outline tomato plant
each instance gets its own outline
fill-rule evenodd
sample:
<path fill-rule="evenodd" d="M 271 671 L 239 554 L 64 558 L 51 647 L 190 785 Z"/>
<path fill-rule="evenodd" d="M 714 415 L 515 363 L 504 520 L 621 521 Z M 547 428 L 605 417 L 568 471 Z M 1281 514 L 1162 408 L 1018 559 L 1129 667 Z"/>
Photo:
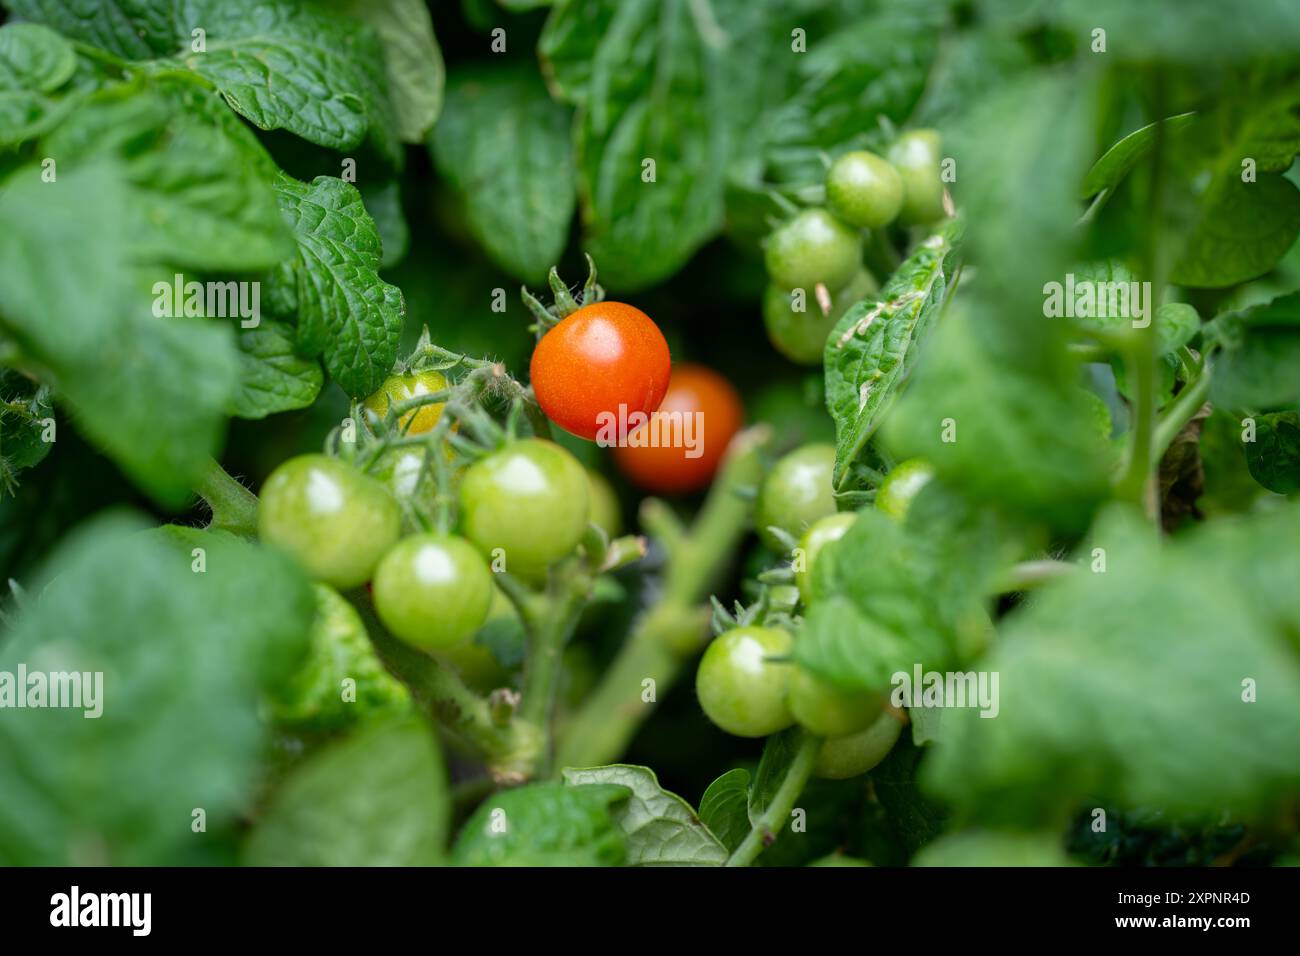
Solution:
<path fill-rule="evenodd" d="M 27 866 L 357 866 L 856 865 L 900 868 L 872 900 L 935 899 L 912 875 L 928 865 L 1180 865 L 1273 874 L 1300 859 L 1300 164 L 1300 27 L 1286 0 L 1006 3 L 983 0 L 683 0 L 661 3 L 608 0 L 137 0 L 109 3 L 0 0 L 0 602 L 0 863 Z"/>

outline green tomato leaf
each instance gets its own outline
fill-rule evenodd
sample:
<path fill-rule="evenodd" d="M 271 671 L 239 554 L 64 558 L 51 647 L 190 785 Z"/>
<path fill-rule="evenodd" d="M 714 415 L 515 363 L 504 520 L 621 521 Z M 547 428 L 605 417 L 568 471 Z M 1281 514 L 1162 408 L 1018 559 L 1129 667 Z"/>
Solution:
<path fill-rule="evenodd" d="M 914 859 L 911 865 L 922 867 L 1060 867 L 1077 865 L 1066 853 L 1059 835 L 1053 832 L 981 831 L 965 831 L 944 836 L 923 848 Z"/>
<path fill-rule="evenodd" d="M 320 0 L 326 8 L 338 10 L 367 24 L 375 30 L 382 46 L 387 88 L 396 120 L 398 134 L 404 143 L 420 143 L 433 126 L 442 108 L 445 70 L 428 7 L 423 0 Z"/>
<path fill-rule="evenodd" d="M 258 866 L 426 866 L 441 863 L 448 832 L 451 803 L 443 764 L 432 728 L 415 718 L 365 728 L 315 754 L 297 767 L 278 789 L 245 846 L 245 863 Z"/>
<path fill-rule="evenodd" d="M 838 321 L 827 340 L 825 352 L 826 405 L 836 425 L 836 456 L 834 478 L 836 488 L 844 488 L 852 465 L 858 460 L 903 380 L 914 363 L 918 347 L 941 310 L 947 288 L 946 259 L 956 240 L 958 227 L 954 225 L 921 243 L 911 257 L 896 271 L 880 292 L 851 307 Z"/>
<path fill-rule="evenodd" d="M 272 192 L 274 165 L 254 135 L 222 105 L 219 97 L 184 76 L 159 79 L 153 86 L 115 86 L 91 98 L 45 140 L 45 149 L 66 164 L 111 157 L 122 160 L 134 193 L 131 204 L 132 220 L 119 226 L 132 236 L 136 254 L 146 261 L 213 271 L 255 272 L 270 269 L 290 255 L 294 247 Z M 165 285 L 173 285 L 174 275 L 168 270 L 155 277 Z M 176 302 L 173 314 L 181 314 L 182 306 Z"/>
<path fill-rule="evenodd" d="M 813 601 L 793 653 L 797 663 L 844 690 L 889 694 L 892 675 L 901 671 L 910 675 L 916 663 L 929 670 L 968 660 L 984 647 L 992 630 L 986 602 L 996 577 L 1020 555 L 1025 535 L 1017 523 L 990 508 L 980 507 L 950 486 L 931 480 L 912 503 L 903 524 L 872 508 L 861 511 L 844 537 L 823 547 L 813 568 Z"/>
<path fill-rule="evenodd" d="M 247 544 L 218 546 L 232 561 L 211 554 L 206 573 L 194 573 L 192 556 L 145 532 L 143 518 L 101 517 L 75 531 L 53 554 L 37 579 L 29 583 L 30 606 L 16 618 L 0 648 L 0 672 L 79 672 L 103 675 L 97 702 L 82 698 L 86 708 L 50 707 L 5 710 L 0 726 L 0 785 L 5 795 L 5 812 L 0 813 L 0 860 L 9 865 L 158 865 L 221 861 L 220 845 L 246 807 L 266 742 L 257 719 L 258 685 L 275 674 L 267 663 L 301 653 L 310 616 L 310 590 L 299 572 L 286 560 Z M 205 812 L 207 833 L 191 831 L 196 807 Z"/>
<path fill-rule="evenodd" d="M 229 410 L 233 416 L 248 419 L 259 419 L 275 413 L 306 407 L 314 402 L 323 384 L 323 374 L 318 361 L 300 356 L 294 349 L 294 330 L 283 322 L 264 320 L 255 328 L 239 330 L 237 339 L 240 355 L 240 383 Z"/>
<path fill-rule="evenodd" d="M 535 70 L 504 66 L 454 74 L 449 85 L 444 113 L 429 142 L 441 172 L 465 199 L 469 227 L 494 262 L 519 279 L 539 283 L 565 250 L 576 198 L 570 135 L 572 110 L 551 100 Z"/>
<path fill-rule="evenodd" d="M 748 821 L 751 828 L 759 826 L 763 815 L 785 779 L 804 739 L 804 733 L 799 727 L 792 727 L 767 738 L 749 793 L 748 806 Z"/>
<path fill-rule="evenodd" d="M 1279 174 L 1261 173 L 1256 182 L 1245 183 L 1235 172 L 1216 183 L 1203 203 L 1200 221 L 1192 231 L 1171 273 L 1171 281 L 1186 286 L 1219 288 L 1237 284 L 1261 275 L 1276 265 L 1300 234 L 1300 188 Z"/>
<path fill-rule="evenodd" d="M 58 429 L 51 431 L 49 426 L 55 422 L 48 387 L 36 385 L 19 372 L 9 369 L 0 369 L 0 495 L 14 493 L 17 489 L 17 477 L 20 472 L 41 462 L 50 453 Z"/>
<path fill-rule="evenodd" d="M 1216 363 L 1211 384 L 1211 400 L 1217 405 L 1232 409 L 1245 410 L 1286 408 L 1300 401 L 1300 293 L 1293 293 L 1263 304 L 1217 317 L 1207 328 L 1207 334 L 1224 348 Z"/>
<path fill-rule="evenodd" d="M 1210 526 L 1162 543 L 1138 515 L 1107 511 L 1082 549 L 1086 562 L 1078 572 L 1047 585 L 1003 622 L 998 644 L 976 667 L 1000 675 L 1000 713 L 994 720 L 962 707 L 945 714 L 944 744 L 930 751 L 922 781 L 969 818 L 992 824 L 1054 824 L 1065 813 L 1092 806 L 1159 807 L 1170 821 L 1219 819 L 1226 811 L 1241 820 L 1270 818 L 1300 784 L 1300 665 L 1294 644 L 1300 605 L 1293 582 L 1300 578 L 1300 558 L 1293 545 L 1300 533 L 1300 508 L 1293 506 L 1218 527 Z M 1095 572 L 1096 548 L 1104 549 L 1105 571 Z M 1233 773 L 1206 773 L 1215 766 L 1233 767 Z"/>
<path fill-rule="evenodd" d="M 1300 490 L 1300 412 L 1283 412 L 1263 415 L 1257 420 L 1255 441 L 1245 444 L 1246 459 L 1251 475 L 1265 488 L 1279 494 L 1290 494 Z"/>
<path fill-rule="evenodd" d="M 1126 63 L 1171 60 L 1199 68 L 1212 63 L 1237 61 L 1255 55 L 1282 56 L 1289 52 L 1300 52 L 1300 19 L 1289 0 L 1260 0 L 1250 6 L 1250 16 L 1242 16 L 1216 0 L 1155 0 L 1136 4 L 1123 0 L 1065 0 L 1053 8 L 1055 26 L 1087 40 L 1095 28 L 1104 24 L 1109 40 L 1106 54 Z"/>
<path fill-rule="evenodd" d="M 65 36 L 88 43 L 129 59 L 143 60 L 171 53 L 176 49 L 175 2 L 171 0 L 113 0 L 107 3 L 84 4 L 71 0 L 5 0 L 5 6 L 22 19 L 46 24 Z"/>
<path fill-rule="evenodd" d="M 118 235 L 123 223 L 134 222 L 134 191 L 124 167 L 107 160 L 60 173 L 57 183 L 43 183 L 39 166 L 24 166 L 10 176 L 0 194 L 0 217 L 7 225 L 0 233 L 0 261 L 6 262 L 6 280 L 0 284 L 0 325 L 52 375 L 58 398 L 71 406 L 78 429 L 118 462 L 126 473 L 162 504 L 179 509 L 190 499 L 192 485 L 220 444 L 227 406 L 239 378 L 232 329 L 202 320 L 154 317 L 147 291 L 156 274 L 142 277 L 129 242 L 106 242 L 102 237 Z"/>
<path fill-rule="evenodd" d="M 313 621 L 315 602 L 310 588 L 295 564 L 277 553 L 267 551 L 232 533 L 169 525 L 150 532 L 176 551 L 176 558 L 194 573 L 209 576 L 241 611 L 238 618 L 230 615 L 221 623 L 233 633 L 223 641 L 227 646 L 240 647 L 240 659 L 253 667 L 261 688 L 268 693 L 281 685 L 301 665 L 309 649 L 309 634 L 304 622 Z"/>
<path fill-rule="evenodd" d="M 716 0 L 710 5 L 674 0 L 561 0 L 552 10 L 539 41 L 539 54 L 555 95 L 578 108 L 575 139 L 586 248 L 600 266 L 602 278 L 612 287 L 634 289 L 651 285 L 676 272 L 695 251 L 722 228 L 725 167 L 755 104 L 759 61 L 733 53 L 762 43 L 764 7 L 749 0 Z"/>
<path fill-rule="evenodd" d="M 383 62 L 374 32 L 353 22 L 325 16 L 310 6 L 278 0 L 269 3 L 245 0 L 187 0 L 178 16 L 176 48 L 187 48 L 173 61 L 211 80 L 232 108 L 262 129 L 286 129 L 318 145 L 342 150 L 357 147 L 369 131 L 388 136 L 381 128 L 389 106 L 379 98 L 370 70 Z M 189 49 L 189 30 L 199 26 L 207 32 L 205 53 Z"/>
<path fill-rule="evenodd" d="M 1113 190 L 1142 158 L 1149 152 L 1155 142 L 1158 129 L 1163 123 L 1164 135 L 1169 135 L 1190 124 L 1197 114 L 1189 112 L 1169 117 L 1161 121 L 1147 125 L 1122 138 L 1103 154 L 1088 172 L 1079 191 L 1080 198 L 1087 199 L 1104 190 Z"/>
<path fill-rule="evenodd" d="M 604 767 L 581 769 L 566 768 L 563 772 L 565 783 L 580 790 L 592 785 L 616 784 L 631 791 L 630 799 L 613 809 L 613 818 L 626 837 L 628 865 L 657 866 L 715 866 L 724 863 L 728 855 L 727 849 L 700 820 L 686 801 L 660 787 L 654 773 L 647 768 L 628 765 L 612 765 Z"/>
<path fill-rule="evenodd" d="M 348 18 L 327 15 L 316 6 L 288 0 L 129 0 L 119 0 L 107 5 L 87 5 L 64 0 L 11 0 L 8 5 L 22 17 L 50 25 L 64 34 L 132 60 L 160 60 L 163 67 L 175 66 L 194 71 L 214 84 L 231 108 L 262 129 L 285 129 L 316 144 L 336 149 L 350 149 L 360 144 L 369 130 L 382 154 L 394 164 L 400 163 L 400 146 L 393 132 L 392 110 L 384 90 L 382 47 L 373 29 Z M 194 30 L 203 30 L 203 50 L 197 50 Z"/>
<path fill-rule="evenodd" d="M 628 799 L 628 790 L 623 786 L 603 785 L 576 787 L 556 783 L 539 783 L 496 793 L 479 806 L 463 828 L 452 852 L 453 863 L 464 866 L 618 866 L 625 858 L 624 833 L 612 817 L 620 803 Z"/>
<path fill-rule="evenodd" d="M 38 24 L 28 23 L 11 23 L 0 27 L 0 91 L 26 90 L 43 93 L 52 93 L 72 78 L 77 66 L 75 54 L 70 44 L 57 33 Z"/>
<path fill-rule="evenodd" d="M 750 831 L 751 825 L 748 812 L 750 773 L 742 768 L 736 768 L 721 775 L 710 784 L 700 801 L 699 816 L 702 822 L 718 839 L 730 853 L 734 853 Z"/>
<path fill-rule="evenodd" d="M 335 590 L 317 583 L 314 588 L 316 602 L 307 655 L 289 677 L 271 689 L 271 702 L 276 719 L 285 725 L 315 729 L 332 729 L 408 711 L 410 707 L 410 692 L 385 669 L 371 644 L 364 624 L 357 610 Z"/>
<path fill-rule="evenodd" d="M 292 286 L 298 310 L 297 345 L 307 355 L 323 354 L 325 366 L 333 379 L 353 397 L 362 398 L 372 393 L 389 373 L 395 359 L 406 306 L 399 289 L 378 278 L 381 247 L 378 231 L 355 187 L 336 178 L 319 176 L 308 185 L 281 173 L 274 188 L 282 211 L 299 245 L 296 257 L 272 276 L 271 285 Z"/>

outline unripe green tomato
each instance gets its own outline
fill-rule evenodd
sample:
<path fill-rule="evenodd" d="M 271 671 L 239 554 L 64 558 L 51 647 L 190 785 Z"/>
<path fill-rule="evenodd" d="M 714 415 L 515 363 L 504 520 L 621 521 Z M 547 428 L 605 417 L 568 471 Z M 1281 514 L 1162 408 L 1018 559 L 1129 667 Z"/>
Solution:
<path fill-rule="evenodd" d="M 830 289 L 840 289 L 850 281 L 861 267 L 862 244 L 860 235 L 823 209 L 809 209 L 801 212 L 777 228 L 768 238 L 765 249 L 765 260 L 769 276 L 775 284 L 786 289 L 803 288 L 811 291 L 820 282 Z"/>
<path fill-rule="evenodd" d="M 834 738 L 854 733 L 866 727 L 880 715 L 883 702 L 878 696 L 867 694 L 842 691 L 818 678 L 802 668 L 796 667 L 790 677 L 789 704 L 792 715 L 799 724 L 815 735 Z"/>
<path fill-rule="evenodd" d="M 464 539 L 446 534 L 419 534 L 402 539 L 380 562 L 373 581 L 373 596 L 378 617 L 396 637 L 422 650 L 443 649 L 462 641 L 476 631 L 486 620 L 493 597 L 494 585 L 491 572 L 478 552 Z"/>
<path fill-rule="evenodd" d="M 727 733 L 743 737 L 764 737 L 792 725 L 793 719 L 787 701 L 791 665 L 787 662 L 770 661 L 766 658 L 789 655 L 793 640 L 787 632 L 774 628 L 746 626 L 727 631 L 715 638 L 705 651 L 697 671 L 696 690 L 702 709 L 712 722 Z"/>
<path fill-rule="evenodd" d="M 801 290 L 802 311 L 795 310 L 795 290 L 787 290 L 775 283 L 770 283 L 764 294 L 762 306 L 765 329 L 774 348 L 790 360 L 800 364 L 820 365 L 823 361 L 827 337 L 848 308 L 878 289 L 878 284 L 870 272 L 863 268 L 843 289 L 830 293 L 831 303 L 830 311 L 824 314 L 813 289 Z"/>
<path fill-rule="evenodd" d="M 915 458 L 901 463 L 891 470 L 877 492 L 875 503 L 876 508 L 893 518 L 901 521 L 918 493 L 934 476 L 933 467 L 923 459 Z"/>
<path fill-rule="evenodd" d="M 622 515 L 620 503 L 613 487 L 603 475 L 589 467 L 586 471 L 589 483 L 590 507 L 589 522 L 602 529 L 609 540 L 618 537 L 622 532 Z"/>
<path fill-rule="evenodd" d="M 453 667 L 471 689 L 483 694 L 509 683 L 511 673 L 502 663 L 497 654 L 508 659 L 522 659 L 525 639 L 522 624 L 513 603 L 495 586 L 487 618 L 471 639 L 438 649 L 436 656 Z"/>
<path fill-rule="evenodd" d="M 435 370 L 389 375 L 379 389 L 364 401 L 364 406 L 382 418 L 386 415 L 391 402 L 400 402 L 443 391 L 448 388 L 448 381 L 442 372 Z M 433 429 L 441 417 L 445 403 L 440 402 L 420 407 L 401 416 L 396 425 L 410 435 L 422 434 Z"/>
<path fill-rule="evenodd" d="M 796 568 L 796 581 L 803 603 L 808 604 L 811 600 L 812 569 L 817 555 L 825 545 L 842 537 L 856 521 L 856 514 L 852 512 L 842 512 L 820 519 L 809 527 L 800 541 L 800 561 Z"/>
<path fill-rule="evenodd" d="M 273 471 L 262 487 L 259 509 L 259 535 L 263 541 L 292 555 L 314 577 L 343 590 L 366 583 L 379 561 L 399 537 L 401 520 L 399 504 L 381 482 L 361 473 L 345 462 L 318 454 L 308 454 L 289 459 Z"/>
<path fill-rule="evenodd" d="M 887 709 L 864 729 L 852 734 L 825 740 L 818 753 L 814 767 L 814 776 L 826 779 L 848 779 L 865 773 L 880 763 L 888 754 L 902 733 L 902 723 Z"/>
<path fill-rule="evenodd" d="M 853 151 L 840 156 L 828 170 L 826 185 L 827 206 L 836 217 L 851 225 L 863 228 L 878 228 L 892 222 L 898 215 L 903 203 L 903 182 L 897 170 L 886 159 L 867 151 Z"/>
<path fill-rule="evenodd" d="M 945 215 L 943 203 L 944 185 L 941 178 L 940 161 L 940 136 L 934 129 L 919 129 L 903 133 L 889 150 L 888 156 L 901 178 L 903 185 L 903 201 L 899 216 L 900 221 L 906 225 L 924 224 L 936 221 Z"/>
<path fill-rule="evenodd" d="M 796 539 L 817 520 L 837 513 L 832 484 L 835 455 L 835 446 L 819 443 L 804 446 L 784 456 L 775 464 L 762 483 L 755 506 L 755 521 L 759 535 L 767 546 L 780 554 L 787 547 L 769 530 L 773 525 Z"/>
<path fill-rule="evenodd" d="M 317 583 L 314 587 L 316 606 L 311 628 L 307 655 L 289 679 L 275 688 L 270 701 L 273 716 L 280 724 L 321 730 L 342 727 L 373 716 L 406 710 L 410 705 L 410 696 L 406 687 L 389 674 L 377 657 L 362 620 L 356 609 L 332 588 Z M 355 698 L 343 699 L 343 680 L 354 680 Z"/>
<path fill-rule="evenodd" d="M 466 470 L 459 488 L 463 529 L 467 538 L 485 555 L 495 559 L 493 552 L 500 548 L 508 571 L 535 578 L 549 566 L 574 550 L 586 529 L 590 512 L 590 482 L 583 467 L 572 454 L 555 443 L 535 438 L 517 440 L 477 461 Z"/>

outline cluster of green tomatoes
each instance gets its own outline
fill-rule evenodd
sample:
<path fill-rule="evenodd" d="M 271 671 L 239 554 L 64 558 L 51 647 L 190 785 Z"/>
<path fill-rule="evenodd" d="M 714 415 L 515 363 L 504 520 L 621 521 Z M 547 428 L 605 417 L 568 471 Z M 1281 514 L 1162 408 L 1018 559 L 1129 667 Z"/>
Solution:
<path fill-rule="evenodd" d="M 577 549 L 593 514 L 592 497 L 607 521 L 612 508 L 604 498 L 607 492 L 567 449 L 544 439 L 512 438 L 461 468 L 456 473 L 458 527 L 447 531 L 412 528 L 399 503 L 427 484 L 429 496 L 436 494 L 435 485 L 420 478 L 429 472 L 428 456 L 441 453 L 423 445 L 391 447 L 368 473 L 345 460 L 321 454 L 304 454 L 285 461 L 272 472 L 262 488 L 258 532 L 263 541 L 291 555 L 317 580 L 345 592 L 369 583 L 376 615 L 392 635 L 425 652 L 446 652 L 464 643 L 484 624 L 498 599 L 492 570 L 508 570 L 525 580 L 538 580 L 549 566 Z M 449 383 L 439 370 L 393 374 L 365 406 L 381 417 L 393 403 L 444 391 Z M 399 425 L 407 437 L 431 432 L 445 410 L 439 402 L 404 413 Z"/>
<path fill-rule="evenodd" d="M 706 648 L 696 678 L 697 697 L 706 715 L 722 730 L 741 737 L 764 737 L 796 724 L 822 740 L 813 773 L 825 778 L 842 779 L 865 773 L 885 757 L 901 733 L 902 716 L 880 695 L 843 691 L 800 667 L 790 660 L 795 637 L 786 627 L 746 625 L 724 631 Z M 800 601 L 806 609 L 816 601 L 812 570 L 819 554 L 828 544 L 843 537 L 855 525 L 856 512 L 838 512 L 831 485 L 835 456 L 834 446 L 818 443 L 803 446 L 779 459 L 765 478 L 757 494 L 755 519 L 761 539 L 776 553 L 790 551 Z M 876 493 L 875 507 L 896 520 L 902 520 L 911 502 L 933 475 L 925 461 L 911 458 L 892 469 Z"/>
<path fill-rule="evenodd" d="M 863 231 L 882 230 L 895 222 L 905 226 L 930 224 L 945 215 L 939 134 L 935 130 L 917 129 L 900 134 L 887 151 L 887 158 L 865 150 L 844 153 L 828 167 L 825 184 L 825 207 L 804 209 L 779 225 L 766 240 L 765 259 L 769 282 L 762 304 L 765 327 L 773 346 L 794 363 L 820 365 L 828 335 L 847 308 L 879 288 L 875 277 L 863 265 Z"/>

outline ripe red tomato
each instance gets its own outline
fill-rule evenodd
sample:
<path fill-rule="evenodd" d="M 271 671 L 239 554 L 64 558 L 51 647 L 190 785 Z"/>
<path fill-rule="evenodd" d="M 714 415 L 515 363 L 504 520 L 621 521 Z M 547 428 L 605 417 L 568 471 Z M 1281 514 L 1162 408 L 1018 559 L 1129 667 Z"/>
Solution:
<path fill-rule="evenodd" d="M 648 491 L 667 494 L 683 494 L 703 488 L 710 483 L 732 438 L 742 428 L 744 412 L 740 397 L 732 385 L 715 371 L 701 365 L 683 364 L 673 369 L 671 380 L 662 402 L 648 423 L 635 431 L 613 452 L 619 468 L 633 483 Z M 670 436 L 685 440 L 672 445 L 643 443 Z"/>
<path fill-rule="evenodd" d="M 629 305 L 616 302 L 598 302 L 580 308 L 553 327 L 540 340 L 531 359 L 530 376 L 536 399 L 547 416 L 562 428 L 579 437 L 595 440 L 607 415 L 617 423 L 621 405 L 625 406 L 625 415 L 654 412 L 663 400 L 671 372 L 671 360 L 667 343 L 657 325 L 646 314 Z"/>

